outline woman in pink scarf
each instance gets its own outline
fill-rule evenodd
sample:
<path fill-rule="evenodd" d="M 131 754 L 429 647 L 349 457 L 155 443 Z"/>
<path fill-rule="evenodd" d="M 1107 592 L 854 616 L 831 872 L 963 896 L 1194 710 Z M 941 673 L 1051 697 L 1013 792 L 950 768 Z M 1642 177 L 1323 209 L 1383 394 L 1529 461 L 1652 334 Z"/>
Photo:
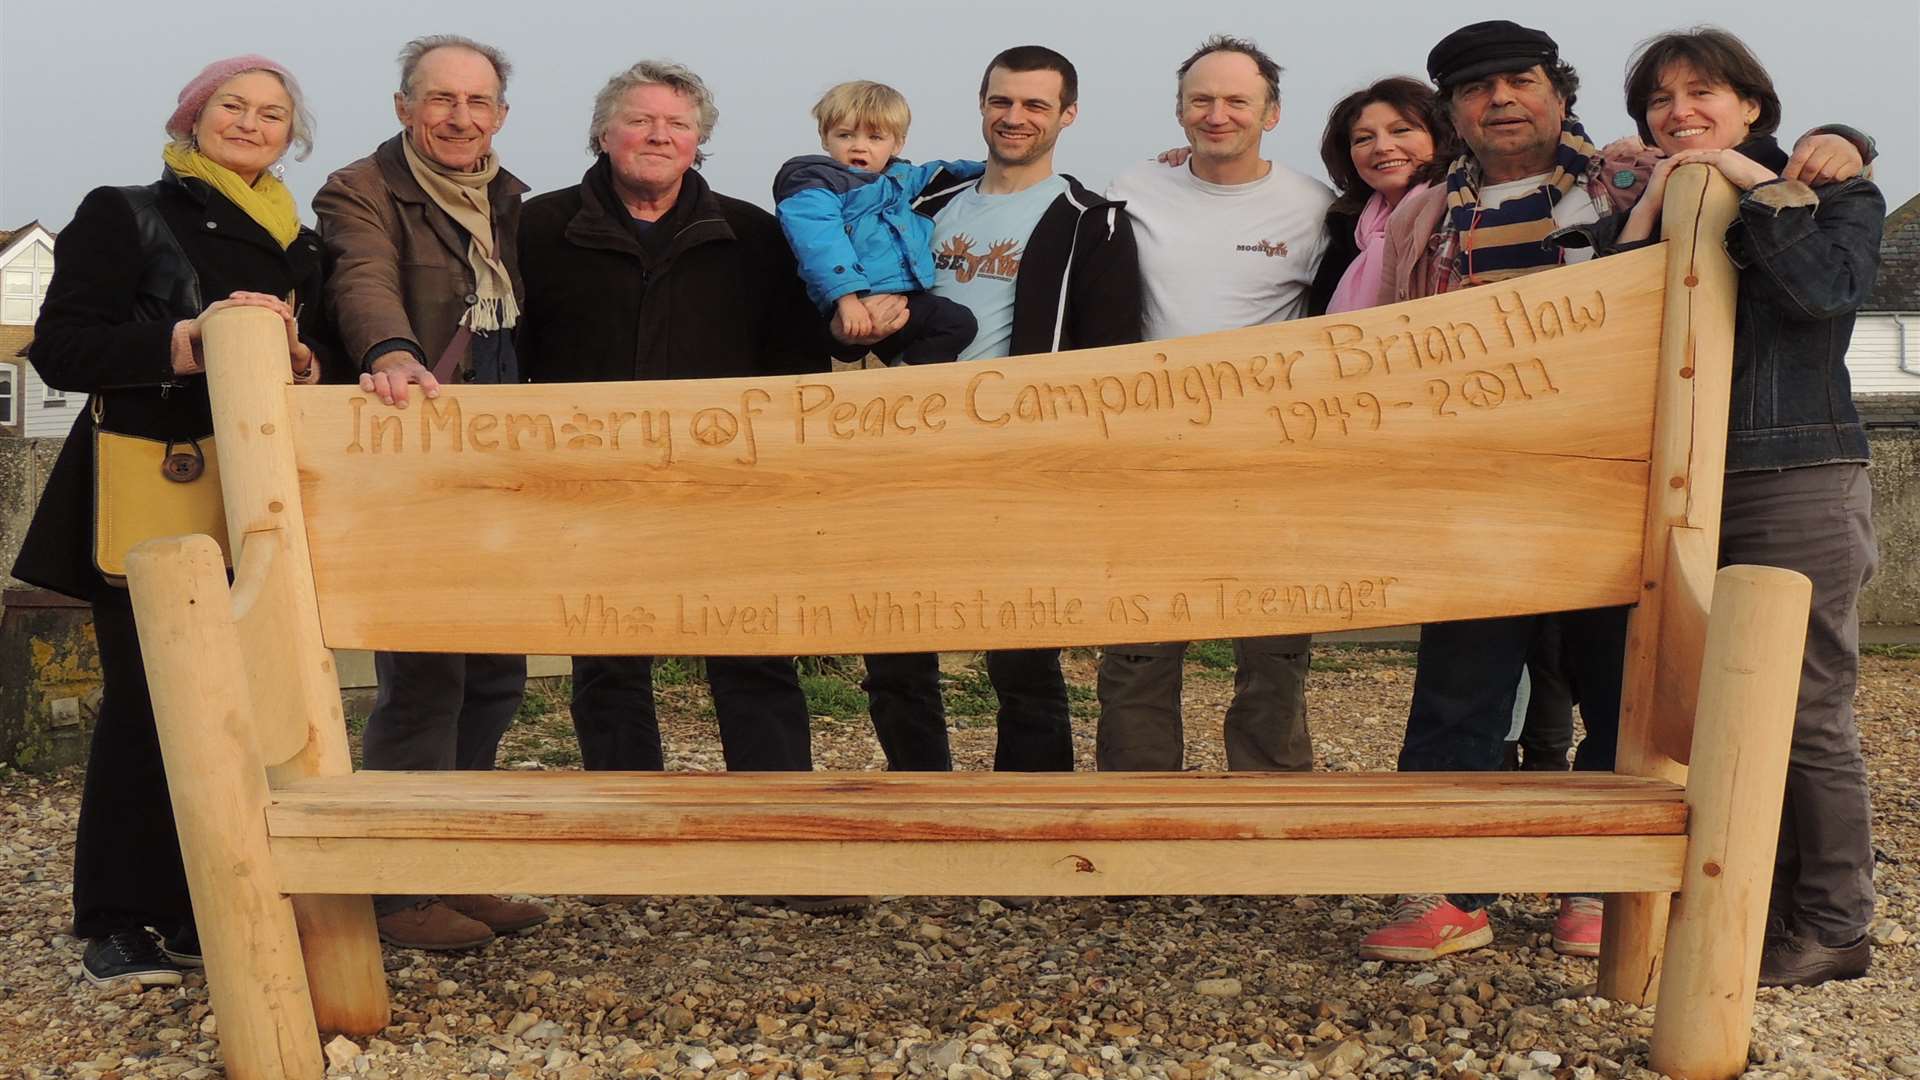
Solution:
<path fill-rule="evenodd" d="M 1310 314 L 1336 313 L 1371 306 L 1378 293 L 1388 216 L 1403 198 L 1443 175 L 1453 134 L 1431 87 L 1408 77 L 1390 77 L 1341 99 L 1332 110 L 1321 142 L 1321 157 L 1339 195 L 1327 216 L 1330 243 L 1312 290 Z"/>

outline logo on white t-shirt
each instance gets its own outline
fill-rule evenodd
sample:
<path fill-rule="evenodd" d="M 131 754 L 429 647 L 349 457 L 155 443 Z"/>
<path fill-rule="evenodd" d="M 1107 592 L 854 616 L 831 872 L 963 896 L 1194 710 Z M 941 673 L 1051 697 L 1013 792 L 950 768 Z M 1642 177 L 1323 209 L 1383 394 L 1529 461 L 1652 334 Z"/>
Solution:
<path fill-rule="evenodd" d="M 956 234 L 934 251 L 936 270 L 952 270 L 957 283 L 966 284 L 977 276 L 1000 281 L 1013 281 L 1017 276 L 1023 254 L 1020 240 L 1009 239 L 993 242 L 983 254 L 972 251 L 975 241 L 965 234 Z"/>
<path fill-rule="evenodd" d="M 1263 254 L 1269 257 L 1287 257 L 1289 253 L 1288 246 L 1284 241 L 1278 242 L 1261 239 L 1254 243 L 1236 245 L 1235 250 L 1241 252 L 1255 252 Z"/>

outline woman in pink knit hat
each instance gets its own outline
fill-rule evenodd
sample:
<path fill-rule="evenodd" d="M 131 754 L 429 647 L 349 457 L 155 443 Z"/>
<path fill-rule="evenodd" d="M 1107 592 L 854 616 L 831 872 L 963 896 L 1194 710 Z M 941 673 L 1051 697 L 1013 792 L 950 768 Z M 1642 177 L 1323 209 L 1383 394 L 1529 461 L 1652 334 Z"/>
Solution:
<path fill-rule="evenodd" d="M 161 179 L 148 185 L 93 189 L 56 240 L 56 265 L 28 356 L 41 377 L 53 388 L 90 395 L 61 451 L 12 573 L 22 580 L 87 600 L 92 607 L 104 687 L 92 741 L 76 839 L 73 901 L 75 934 L 87 940 L 82 968 L 94 984 L 177 985 L 184 966 L 197 966 L 199 950 L 133 617 L 118 559 L 130 542 L 104 545 L 96 535 L 96 430 L 163 443 L 168 467 L 142 498 L 190 498 L 212 452 L 210 407 L 199 346 L 205 314 L 230 305 L 264 306 L 286 320 L 292 382 L 316 382 L 324 372 L 322 260 L 317 236 L 300 225 L 294 200 L 273 170 L 289 148 L 310 149 L 312 124 L 293 76 L 269 58 L 241 56 L 215 62 L 185 85 L 167 122 Z"/>

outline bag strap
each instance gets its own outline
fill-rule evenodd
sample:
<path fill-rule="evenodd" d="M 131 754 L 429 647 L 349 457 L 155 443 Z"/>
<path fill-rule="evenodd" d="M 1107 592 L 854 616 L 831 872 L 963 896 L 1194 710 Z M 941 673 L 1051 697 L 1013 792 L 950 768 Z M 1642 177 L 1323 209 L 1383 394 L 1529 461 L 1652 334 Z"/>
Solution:
<path fill-rule="evenodd" d="M 139 241 L 143 271 L 140 291 L 173 305 L 175 315 L 187 318 L 197 316 L 205 307 L 199 277 L 190 259 L 158 207 L 158 189 L 163 182 L 153 184 L 118 187 L 132 209 Z"/>

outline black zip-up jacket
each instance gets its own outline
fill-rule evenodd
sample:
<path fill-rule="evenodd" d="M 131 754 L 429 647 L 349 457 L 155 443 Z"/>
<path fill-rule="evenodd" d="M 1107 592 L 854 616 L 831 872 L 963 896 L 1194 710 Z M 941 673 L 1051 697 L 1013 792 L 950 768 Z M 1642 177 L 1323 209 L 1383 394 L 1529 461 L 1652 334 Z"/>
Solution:
<path fill-rule="evenodd" d="M 824 322 L 806 296 L 792 256 L 774 216 L 754 205 L 713 192 L 698 171 L 687 171 L 676 204 L 649 229 L 640 230 L 614 193 L 609 164 L 603 154 L 578 184 L 525 202 L 519 230 L 520 266 L 527 298 L 515 337 L 522 377 L 536 383 L 754 376 L 827 371 L 830 346 Z"/>
<path fill-rule="evenodd" d="M 1775 180 L 1743 192 L 1723 243 L 1739 270 L 1726 468 L 1730 474 L 1869 460 L 1868 442 L 1853 401 L 1845 359 L 1858 309 L 1871 291 L 1877 273 L 1885 213 L 1884 197 L 1870 180 L 1857 178 L 1812 189 L 1796 181 Z M 1615 242 L 1627 216 L 1620 213 L 1593 225 L 1569 231 L 1590 237 L 1600 252 L 1609 253 L 1643 245 Z M 1786 166 L 1789 155 L 1769 136 L 1742 143 L 1737 151 L 1777 173 Z"/>
<path fill-rule="evenodd" d="M 1142 290 L 1135 237 L 1123 203 L 1090 192 L 1071 176 L 1063 174 L 1069 189 L 1055 199 L 1036 225 L 1025 246 L 1016 283 L 1010 355 L 1022 355 L 1135 343 L 1142 340 Z M 962 179 L 943 171 L 931 179 L 913 206 L 917 212 L 932 218 L 961 191 L 978 184 L 978 178 Z"/>

